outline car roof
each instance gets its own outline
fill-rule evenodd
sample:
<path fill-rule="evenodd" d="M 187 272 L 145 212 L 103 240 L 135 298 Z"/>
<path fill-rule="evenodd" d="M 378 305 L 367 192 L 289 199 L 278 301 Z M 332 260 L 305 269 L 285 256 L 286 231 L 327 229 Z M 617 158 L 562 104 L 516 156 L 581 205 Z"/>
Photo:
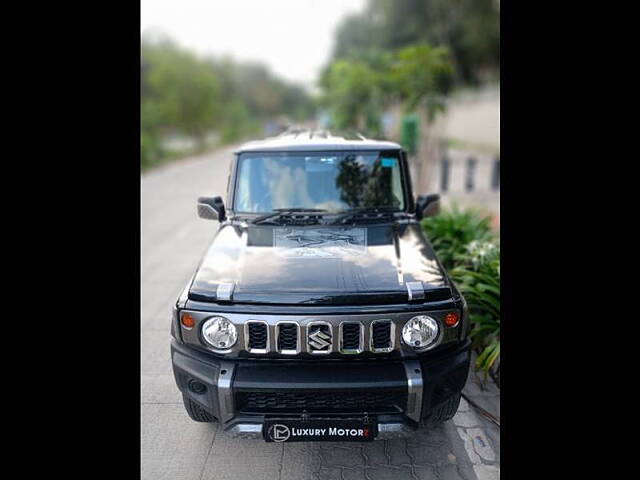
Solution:
<path fill-rule="evenodd" d="M 280 135 L 260 140 L 247 142 L 236 149 L 234 153 L 274 151 L 320 151 L 337 150 L 341 151 L 364 150 L 397 150 L 403 148 L 397 143 L 388 141 L 368 139 L 357 133 L 350 135 L 336 135 L 326 130 L 296 129 L 289 129 Z"/>

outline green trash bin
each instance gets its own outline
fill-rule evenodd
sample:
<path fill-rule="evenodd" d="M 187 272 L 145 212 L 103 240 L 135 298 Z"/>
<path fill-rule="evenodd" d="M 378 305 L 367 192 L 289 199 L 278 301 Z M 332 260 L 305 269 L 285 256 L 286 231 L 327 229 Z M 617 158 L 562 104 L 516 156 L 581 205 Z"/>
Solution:
<path fill-rule="evenodd" d="M 415 114 L 411 114 L 403 117 L 401 131 L 401 142 L 403 146 L 409 154 L 413 155 L 417 152 L 419 117 Z"/>

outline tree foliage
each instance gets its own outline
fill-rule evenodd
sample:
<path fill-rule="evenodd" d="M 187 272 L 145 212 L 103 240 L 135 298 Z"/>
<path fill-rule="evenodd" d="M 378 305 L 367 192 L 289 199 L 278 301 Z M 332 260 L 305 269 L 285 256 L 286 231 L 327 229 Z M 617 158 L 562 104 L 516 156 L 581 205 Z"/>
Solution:
<path fill-rule="evenodd" d="M 156 45 L 142 44 L 142 118 L 143 126 L 152 133 L 159 133 L 172 129 L 180 131 L 201 141 L 208 130 L 219 125 L 221 117 L 221 92 L 219 80 L 210 66 L 198 60 L 194 55 L 179 48 L 168 40 Z"/>
<path fill-rule="evenodd" d="M 369 132 L 373 135 L 379 132 L 379 120 L 377 116 L 383 105 L 382 93 L 380 87 L 381 82 L 380 73 L 371 68 L 368 64 L 362 61 L 355 61 L 351 62 L 339 60 L 332 64 L 321 80 L 325 93 L 322 102 L 331 111 L 333 127 L 343 130 L 352 129 Z"/>
<path fill-rule="evenodd" d="M 190 137 L 202 146 L 207 135 L 216 131 L 222 141 L 232 141 L 258 130 L 262 122 L 285 116 L 294 122 L 304 120 L 314 113 L 314 104 L 305 90 L 299 86 L 285 82 L 271 74 L 263 65 L 252 63 L 238 63 L 229 58 L 202 58 L 176 44 L 167 37 L 153 39 L 143 37 L 141 49 L 141 150 L 142 166 L 148 166 L 162 159 L 166 154 L 162 147 L 162 139 L 174 134 Z"/>
<path fill-rule="evenodd" d="M 333 59 L 357 59 L 369 50 L 394 51 L 412 45 L 424 43 L 446 47 L 451 54 L 451 58 L 454 68 L 454 79 L 460 84 L 474 84 L 492 77 L 498 77 L 500 61 L 500 21 L 498 0 L 370 0 L 364 13 L 351 16 L 344 20 L 337 31 Z"/>
<path fill-rule="evenodd" d="M 448 51 L 444 48 L 433 48 L 428 45 L 417 45 L 404 48 L 397 53 L 396 59 L 391 68 L 391 83 L 405 104 L 405 108 L 410 111 L 414 110 L 424 101 L 431 117 L 444 109 L 444 96 L 450 91 L 452 67 L 448 55 Z"/>
<path fill-rule="evenodd" d="M 443 98 L 449 92 L 452 68 L 446 49 L 432 47 L 426 44 L 407 47 L 392 53 L 369 50 L 356 60 L 337 60 L 330 64 L 323 74 L 320 83 L 324 93 L 322 104 L 327 107 L 332 117 L 332 126 L 339 129 L 356 129 L 378 137 L 381 133 L 380 116 L 386 107 L 396 102 L 402 102 L 407 110 L 411 111 L 424 103 L 430 115 L 434 115 L 443 108 Z"/>

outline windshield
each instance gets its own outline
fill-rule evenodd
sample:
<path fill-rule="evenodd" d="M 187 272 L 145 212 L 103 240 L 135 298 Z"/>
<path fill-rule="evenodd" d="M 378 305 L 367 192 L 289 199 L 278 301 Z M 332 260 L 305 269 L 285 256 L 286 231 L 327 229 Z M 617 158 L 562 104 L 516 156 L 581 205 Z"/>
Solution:
<path fill-rule="evenodd" d="M 380 207 L 403 210 L 405 206 L 399 156 L 399 151 L 383 152 L 363 152 L 245 153 L 240 155 L 236 185 L 234 210 L 239 213 L 267 213 L 276 209 L 297 208 L 321 209 L 331 212 L 345 211 L 353 208 Z"/>

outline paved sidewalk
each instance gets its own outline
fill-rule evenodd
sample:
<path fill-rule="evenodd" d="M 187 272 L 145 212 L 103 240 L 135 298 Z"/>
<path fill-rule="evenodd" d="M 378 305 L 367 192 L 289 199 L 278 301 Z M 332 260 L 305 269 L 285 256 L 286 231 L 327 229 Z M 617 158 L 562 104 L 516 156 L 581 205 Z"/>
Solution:
<path fill-rule="evenodd" d="M 224 195 L 232 149 L 226 148 L 145 174 L 141 180 L 141 474 L 142 480 L 266 479 L 270 480 L 335 479 L 413 479 L 499 479 L 499 433 L 496 427 L 479 416 L 463 400 L 460 410 L 454 419 L 407 440 L 378 441 L 370 443 L 305 443 L 281 444 L 252 440 L 232 439 L 221 433 L 217 424 L 202 424 L 191 421 L 185 411 L 171 371 L 169 340 L 171 307 L 195 270 L 217 227 L 217 223 L 199 219 L 196 214 L 196 200 L 198 196 Z M 471 379 L 466 389 L 471 397 L 492 402 L 499 408 L 498 390 L 480 391 Z"/>
<path fill-rule="evenodd" d="M 456 427 L 459 435 L 465 441 L 465 448 L 479 479 L 486 478 L 499 478 L 500 458 L 500 428 L 494 423 L 483 415 L 462 398 L 459 410 L 452 420 Z M 500 391 L 490 376 L 487 382 L 483 384 L 483 375 L 475 372 L 473 366 L 475 359 L 475 354 L 472 358 L 472 366 L 463 394 L 477 405 L 496 417 L 500 419 Z"/>

